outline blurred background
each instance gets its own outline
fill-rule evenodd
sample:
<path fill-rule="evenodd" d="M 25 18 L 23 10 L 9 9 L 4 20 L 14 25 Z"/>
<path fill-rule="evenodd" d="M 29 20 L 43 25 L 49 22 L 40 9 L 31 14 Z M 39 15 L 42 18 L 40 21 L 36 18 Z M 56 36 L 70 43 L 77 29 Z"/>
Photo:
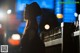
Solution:
<path fill-rule="evenodd" d="M 63 36 L 61 36 L 62 34 L 61 23 L 64 22 L 74 22 L 78 21 L 78 15 L 80 14 L 80 10 L 79 6 L 80 4 L 79 0 L 72 0 L 72 3 L 67 4 L 63 3 L 68 1 L 66 0 L 62 1 L 64 0 L 0 0 L 0 45 L 8 45 L 9 48 L 8 53 L 19 53 L 20 51 L 20 40 L 23 34 L 26 22 L 25 23 L 23 14 L 26 4 L 31 4 L 33 2 L 37 2 L 41 8 L 43 13 L 43 16 L 39 16 L 37 19 L 38 23 L 39 21 L 39 25 L 40 29 L 39 27 L 40 35 L 41 39 L 45 42 L 46 45 L 47 43 L 46 48 L 46 53 L 52 53 L 50 52 L 54 53 L 52 52 L 57 53 L 61 53 L 61 43 L 60 39 L 61 40 L 60 38 Z M 52 42 L 50 45 L 48 45 L 48 43 L 47 42 L 52 40 L 56 40 L 54 39 L 59 39 L 59 41 L 57 40 L 58 43 L 53 44 Z M 77 24 L 77 26 L 75 30 L 75 31 L 78 30 L 79 24 Z M 52 46 L 52 44 L 54 45 L 58 45 L 53 47 L 48 47 L 48 46 Z M 74 3 L 75 2 L 77 3 Z"/>

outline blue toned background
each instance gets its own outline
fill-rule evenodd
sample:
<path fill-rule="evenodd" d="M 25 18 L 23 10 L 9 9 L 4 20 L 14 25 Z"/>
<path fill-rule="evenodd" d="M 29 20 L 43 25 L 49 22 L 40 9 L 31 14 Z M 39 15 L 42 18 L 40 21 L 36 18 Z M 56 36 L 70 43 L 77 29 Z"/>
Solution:
<path fill-rule="evenodd" d="M 16 15 L 18 20 L 23 20 L 23 13 L 22 15 L 24 8 L 25 10 L 25 5 L 28 4 L 32 3 L 33 2 L 37 2 L 41 8 L 54 9 L 54 2 L 53 1 L 55 0 L 17 0 L 17 1 L 16 5 L 17 3 L 16 10 L 17 15 Z M 19 25 L 18 32 L 22 34 L 24 30 L 25 24 L 25 22 L 23 22 Z M 37 19 L 38 23 L 40 22 L 40 18 Z M 39 33 L 39 30 L 38 31 Z"/>
<path fill-rule="evenodd" d="M 16 13 L 17 19 L 22 21 L 23 19 L 23 10 L 25 9 L 25 5 L 28 4 L 32 3 L 33 2 L 37 2 L 41 8 L 44 8 L 54 10 L 54 13 L 57 14 L 63 14 L 63 18 L 62 19 L 58 19 L 59 22 L 69 22 L 70 23 L 75 22 L 76 18 L 74 15 L 74 14 L 76 11 L 76 4 L 75 3 L 69 4 L 65 4 L 65 2 L 69 2 L 66 0 L 64 0 L 64 5 L 59 2 L 62 2 L 62 0 L 16 0 Z M 20 25 L 19 24 L 18 32 L 23 33 L 25 25 L 25 23 L 26 22 L 22 22 Z M 75 2 L 75 0 L 69 0 L 71 3 L 71 1 Z M 24 23 L 23 25 L 22 23 L 23 23 Z M 39 19 L 39 21 L 40 21 L 40 20 Z"/>
<path fill-rule="evenodd" d="M 67 22 L 72 23 L 76 21 L 76 17 L 75 17 L 74 13 L 76 13 L 76 4 L 74 3 L 72 3 L 73 2 L 75 2 L 75 0 L 64 0 L 64 6 L 62 7 L 64 7 L 63 12 L 64 15 L 63 22 Z M 65 2 L 66 2 L 70 1 L 71 3 L 67 4 L 69 3 L 66 4 Z"/>

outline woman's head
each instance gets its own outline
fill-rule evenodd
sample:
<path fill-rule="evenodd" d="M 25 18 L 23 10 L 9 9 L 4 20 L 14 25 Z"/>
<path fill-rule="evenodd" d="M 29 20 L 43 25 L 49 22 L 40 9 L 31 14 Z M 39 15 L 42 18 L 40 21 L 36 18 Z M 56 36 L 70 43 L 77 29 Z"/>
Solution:
<path fill-rule="evenodd" d="M 24 19 L 33 19 L 37 17 L 39 15 L 41 15 L 41 10 L 39 6 L 36 2 L 31 3 L 30 5 L 26 5 L 24 13 Z"/>

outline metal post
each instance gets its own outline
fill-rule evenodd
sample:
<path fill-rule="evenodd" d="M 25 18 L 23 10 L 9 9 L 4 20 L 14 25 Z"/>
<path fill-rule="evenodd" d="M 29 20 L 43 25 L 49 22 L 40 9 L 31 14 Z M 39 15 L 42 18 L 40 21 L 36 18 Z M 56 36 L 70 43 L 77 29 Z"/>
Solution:
<path fill-rule="evenodd" d="M 79 25 L 79 31 L 80 29 L 80 14 L 78 15 Z"/>
<path fill-rule="evenodd" d="M 80 30 L 80 13 L 78 17 L 79 23 L 79 32 Z M 79 34 L 79 53 L 80 51 L 80 32 Z"/>
<path fill-rule="evenodd" d="M 63 29 L 64 23 L 62 21 L 61 26 L 61 34 L 62 42 L 61 47 L 62 45 L 61 51 L 63 51 Z"/>
<path fill-rule="evenodd" d="M 63 29 L 64 27 L 63 32 L 63 53 L 74 53 L 74 42 L 73 37 L 74 37 L 73 33 L 75 28 L 74 23 L 65 23 L 64 21 L 64 25 Z"/>

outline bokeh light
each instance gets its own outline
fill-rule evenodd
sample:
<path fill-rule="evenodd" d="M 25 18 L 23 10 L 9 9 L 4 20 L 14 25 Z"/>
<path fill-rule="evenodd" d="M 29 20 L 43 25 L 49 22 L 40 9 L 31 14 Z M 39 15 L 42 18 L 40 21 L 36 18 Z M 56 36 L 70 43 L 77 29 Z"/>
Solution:
<path fill-rule="evenodd" d="M 51 29 L 50 28 L 50 25 L 48 24 L 47 24 L 43 27 L 47 30 Z"/>
<path fill-rule="evenodd" d="M 11 38 L 14 40 L 20 40 L 20 35 L 18 34 L 13 34 Z"/>
<path fill-rule="evenodd" d="M 55 15 L 58 17 L 56 18 L 62 19 L 64 17 L 62 16 L 64 15 L 60 14 Z"/>
<path fill-rule="evenodd" d="M 8 42 L 9 44 L 13 46 L 17 46 L 20 45 L 20 40 L 14 40 L 10 38 L 9 37 Z"/>
<path fill-rule="evenodd" d="M 8 11 L 7 9 L 7 14 L 11 14 L 12 10 L 10 8 Z"/>

